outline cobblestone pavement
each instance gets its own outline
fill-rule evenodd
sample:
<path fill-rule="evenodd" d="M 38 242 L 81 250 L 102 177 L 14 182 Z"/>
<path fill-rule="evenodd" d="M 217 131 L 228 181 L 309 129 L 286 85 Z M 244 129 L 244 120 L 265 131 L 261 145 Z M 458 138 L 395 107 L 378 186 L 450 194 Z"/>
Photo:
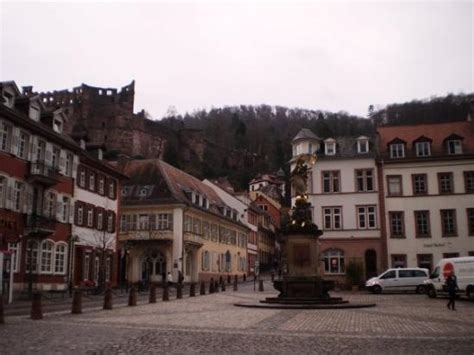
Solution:
<path fill-rule="evenodd" d="M 225 291 L 216 294 L 149 304 L 143 302 L 136 307 L 118 307 L 110 311 L 94 310 L 87 311 L 81 315 L 59 314 L 47 314 L 42 321 L 33 321 L 23 317 L 6 317 L 6 324 L 0 327 L 0 354 L 29 353 L 135 354 L 156 353 L 257 353 L 261 354 L 318 353 L 394 353 L 398 354 L 425 353 L 445 354 L 450 353 L 474 354 L 474 302 L 458 302 L 456 311 L 448 311 L 445 299 L 429 299 L 423 295 L 406 294 L 392 295 L 374 295 L 362 293 L 332 293 L 355 302 L 376 302 L 378 306 L 373 308 L 346 310 L 289 310 L 255 309 L 234 307 L 232 303 L 255 301 L 275 294 L 271 291 L 253 292 L 253 284 L 239 285 L 239 292 Z M 268 282 L 266 290 L 271 288 Z"/>

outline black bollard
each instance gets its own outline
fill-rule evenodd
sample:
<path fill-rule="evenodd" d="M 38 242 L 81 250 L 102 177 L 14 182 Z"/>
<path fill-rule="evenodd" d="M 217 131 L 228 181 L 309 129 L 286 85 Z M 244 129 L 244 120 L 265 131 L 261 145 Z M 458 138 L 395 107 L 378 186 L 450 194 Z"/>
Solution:
<path fill-rule="evenodd" d="M 231 275 L 228 275 L 227 280 L 227 284 L 230 285 L 231 283 Z"/>
<path fill-rule="evenodd" d="M 165 301 L 169 301 L 169 291 L 167 286 L 165 285 L 163 289 L 162 300 Z"/>
<path fill-rule="evenodd" d="M 113 308 L 112 291 L 110 288 L 107 288 L 105 292 L 104 297 L 103 309 L 106 310 L 110 310 Z"/>
<path fill-rule="evenodd" d="M 128 306 L 136 306 L 137 304 L 137 292 L 135 287 L 133 286 L 130 288 L 128 302 Z"/>
<path fill-rule="evenodd" d="M 190 297 L 195 297 L 195 287 L 196 285 L 193 281 L 190 285 Z"/>
<path fill-rule="evenodd" d="M 4 316 L 4 312 L 3 297 L 4 296 L 0 295 L 0 324 L 5 324 Z"/>
<path fill-rule="evenodd" d="M 238 279 L 237 275 L 235 275 L 234 280 L 233 287 L 233 291 L 237 291 L 238 289 Z"/>
<path fill-rule="evenodd" d="M 219 291 L 219 285 L 217 280 L 215 280 L 214 283 L 214 290 L 217 294 Z"/>
<path fill-rule="evenodd" d="M 215 293 L 214 292 L 214 282 L 213 278 L 211 278 L 209 286 L 209 294 Z"/>
<path fill-rule="evenodd" d="M 205 283 L 206 282 L 202 281 L 200 287 L 200 295 L 204 295 L 206 294 L 205 287 Z"/>
<path fill-rule="evenodd" d="M 149 301 L 149 303 L 156 303 L 156 285 L 152 283 L 150 286 Z"/>
<path fill-rule="evenodd" d="M 43 318 L 42 309 L 42 305 L 41 301 L 42 297 L 41 293 L 37 292 L 36 291 L 33 295 L 32 299 L 31 318 L 33 320 L 39 320 Z"/>
<path fill-rule="evenodd" d="M 259 291 L 262 292 L 264 291 L 263 280 L 259 280 Z"/>
<path fill-rule="evenodd" d="M 226 288 L 225 287 L 225 283 L 224 281 L 221 285 L 221 291 L 224 292 L 225 292 Z"/>
<path fill-rule="evenodd" d="M 81 314 L 82 312 L 82 291 L 80 290 L 75 290 L 73 293 L 73 298 L 72 305 L 71 314 Z"/>
<path fill-rule="evenodd" d="M 243 274 L 243 280 L 245 283 L 246 279 L 246 274 Z"/>
<path fill-rule="evenodd" d="M 182 299 L 182 290 L 183 286 L 182 283 L 178 282 L 180 283 L 177 283 L 177 299 Z"/>

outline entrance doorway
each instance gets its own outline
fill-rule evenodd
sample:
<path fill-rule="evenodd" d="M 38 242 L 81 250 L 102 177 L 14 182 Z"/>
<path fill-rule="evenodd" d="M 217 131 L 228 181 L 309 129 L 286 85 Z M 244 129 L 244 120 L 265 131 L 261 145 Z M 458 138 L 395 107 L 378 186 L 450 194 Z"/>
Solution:
<path fill-rule="evenodd" d="M 366 278 L 368 279 L 372 277 L 377 276 L 377 260 L 376 251 L 372 249 L 370 249 L 365 251 L 365 264 Z"/>
<path fill-rule="evenodd" d="M 153 249 L 150 253 L 145 254 L 142 260 L 141 267 L 141 280 L 144 282 L 156 282 L 161 281 L 164 274 L 166 277 L 166 258 L 161 252 Z"/>

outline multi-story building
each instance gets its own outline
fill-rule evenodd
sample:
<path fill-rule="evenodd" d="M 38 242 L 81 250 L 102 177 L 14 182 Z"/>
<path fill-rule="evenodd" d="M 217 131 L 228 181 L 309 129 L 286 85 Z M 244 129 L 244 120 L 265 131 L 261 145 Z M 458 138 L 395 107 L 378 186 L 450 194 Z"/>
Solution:
<path fill-rule="evenodd" d="M 323 261 L 320 267 L 320 272 L 326 279 L 332 279 L 341 284 L 346 282 L 345 269 L 348 263 L 352 261 L 363 265 L 365 276 L 370 277 L 381 271 L 384 265 L 384 242 L 382 238 L 378 194 L 379 189 L 378 174 L 375 157 L 374 143 L 373 139 L 365 136 L 321 139 L 308 129 L 302 129 L 292 141 L 293 155 L 291 162 L 292 171 L 297 158 L 301 155 L 318 153 L 317 163 L 309 170 L 307 183 L 308 199 L 312 206 L 313 221 L 324 233 L 319 239 L 320 256 Z"/>
<path fill-rule="evenodd" d="M 12 255 L 6 268 L 14 271 L 14 289 L 30 291 L 34 288 L 43 290 L 66 289 L 71 277 L 71 270 L 68 266 L 70 255 L 72 208 L 74 188 L 74 178 L 79 160 L 80 148 L 74 141 L 62 132 L 66 117 L 62 109 L 46 111 L 40 99 L 31 93 L 31 88 L 26 88 L 22 94 L 14 82 L 2 82 L 0 88 L 0 168 L 0 249 L 8 249 Z"/>
<path fill-rule="evenodd" d="M 379 127 L 377 131 L 379 139 L 380 162 L 383 172 L 383 186 L 384 207 L 383 220 L 386 226 L 383 231 L 386 236 L 389 256 L 389 265 L 393 267 L 418 266 L 431 269 L 441 258 L 448 257 L 474 255 L 474 122 L 468 121 L 420 125 Z"/>
<path fill-rule="evenodd" d="M 130 176 L 130 180 L 122 189 L 121 194 L 122 198 L 120 230 L 119 240 L 124 251 L 123 255 L 124 275 L 128 282 L 159 282 L 168 272 L 172 273 L 174 280 L 178 279 L 179 271 L 183 275 L 186 282 L 214 279 L 236 274 L 241 275 L 247 273 L 247 243 L 249 228 L 240 221 L 239 212 L 225 203 L 213 189 L 196 178 L 158 159 L 119 161 L 118 164 L 125 173 Z"/>
<path fill-rule="evenodd" d="M 120 181 L 127 178 L 102 161 L 103 152 L 101 146 L 86 145 L 83 140 L 81 143 L 88 153 L 81 154 L 77 170 L 77 175 L 75 180 L 74 201 L 74 218 L 71 232 L 74 237 L 74 253 L 71 262 L 74 272 L 73 286 L 103 286 L 108 285 L 115 286 L 117 282 L 118 258 L 116 252 L 117 226 L 119 207 L 118 190 L 120 186 Z"/>
<path fill-rule="evenodd" d="M 14 286 L 16 290 L 65 290 L 69 286 L 80 285 L 81 273 L 85 267 L 76 264 L 80 258 L 76 257 L 81 245 L 92 249 L 93 230 L 82 226 L 89 227 L 91 212 L 85 208 L 93 205 L 92 222 L 96 230 L 103 210 L 103 226 L 109 228 L 108 256 L 111 260 L 114 252 L 116 235 L 113 231 L 118 209 L 115 191 L 119 188 L 118 178 L 124 177 L 87 151 L 84 141 L 80 145 L 63 131 L 68 116 L 63 109 L 48 108 L 42 104 L 44 100 L 32 92 L 32 87 L 25 87 L 22 94 L 13 82 L 0 83 L 0 93 L 2 100 L 0 107 L 0 250 L 8 250 L 9 259 L 7 269 L 12 268 L 14 273 Z M 95 193 L 86 190 L 82 183 L 85 177 L 89 189 L 93 185 L 88 177 L 83 176 L 84 171 L 97 173 Z M 116 273 L 111 262 L 109 267 L 103 266 L 109 276 Z M 101 197 L 103 187 L 103 196 L 113 189 L 115 196 L 111 199 Z"/>

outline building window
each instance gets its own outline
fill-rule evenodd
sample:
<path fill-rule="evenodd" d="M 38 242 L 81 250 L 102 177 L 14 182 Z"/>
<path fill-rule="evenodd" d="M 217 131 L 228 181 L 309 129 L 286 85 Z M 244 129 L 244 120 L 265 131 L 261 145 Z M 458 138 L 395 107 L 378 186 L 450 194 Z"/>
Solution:
<path fill-rule="evenodd" d="M 19 212 L 20 212 L 21 208 L 23 194 L 23 190 L 24 186 L 23 183 L 16 181 L 15 181 L 13 193 L 13 210 Z"/>
<path fill-rule="evenodd" d="M 43 241 L 41 244 L 41 256 L 40 269 L 41 273 L 51 273 L 52 271 L 52 265 L 53 255 L 54 245 L 52 242 L 48 241 Z"/>
<path fill-rule="evenodd" d="M 209 239 L 210 235 L 209 223 L 205 221 L 203 221 L 202 226 L 203 238 L 208 239 Z"/>
<path fill-rule="evenodd" d="M 86 253 L 84 257 L 83 270 L 83 280 L 85 281 L 89 280 L 90 266 L 90 254 L 88 253 Z"/>
<path fill-rule="evenodd" d="M 467 193 L 474 193 L 474 171 L 465 171 L 464 173 L 465 191 Z"/>
<path fill-rule="evenodd" d="M 73 159 L 73 155 L 71 154 L 67 154 L 66 157 L 66 163 L 65 170 L 66 176 L 70 176 L 72 177 Z"/>
<path fill-rule="evenodd" d="M 31 240 L 29 240 L 27 245 L 26 266 L 26 272 L 30 272 L 30 270 L 33 272 L 37 272 L 38 268 L 38 257 L 39 249 L 38 242 Z"/>
<path fill-rule="evenodd" d="M 400 175 L 391 175 L 387 176 L 387 184 L 388 196 L 401 196 L 402 194 L 402 176 Z"/>
<path fill-rule="evenodd" d="M 468 232 L 468 235 L 473 236 L 474 236 L 474 208 L 468 208 L 467 211 Z"/>
<path fill-rule="evenodd" d="M 424 141 L 422 142 L 416 142 L 415 144 L 416 154 L 418 157 L 422 157 L 431 156 L 430 143 L 429 141 Z"/>
<path fill-rule="evenodd" d="M 404 212 L 398 211 L 396 212 L 389 212 L 390 233 L 390 237 L 393 238 L 403 238 L 405 237 L 404 220 Z"/>
<path fill-rule="evenodd" d="M 109 233 L 113 233 L 115 229 L 114 226 L 114 214 L 113 212 L 109 212 L 107 218 L 107 230 Z"/>
<path fill-rule="evenodd" d="M 356 181 L 357 191 L 360 192 L 364 192 L 373 191 L 374 189 L 374 182 L 373 169 L 365 169 L 361 170 L 356 170 Z"/>
<path fill-rule="evenodd" d="M 358 228 L 361 229 L 374 229 L 377 227 L 376 222 L 376 206 L 357 206 L 358 222 Z"/>
<path fill-rule="evenodd" d="M 414 174 L 412 175 L 413 193 L 415 195 L 426 195 L 428 192 L 427 175 L 425 174 Z"/>
<path fill-rule="evenodd" d="M 341 274 L 345 273 L 345 267 L 344 252 L 339 250 L 329 250 L 325 252 L 324 251 L 323 255 L 325 274 Z"/>
<path fill-rule="evenodd" d="M 390 157 L 393 158 L 404 158 L 405 154 L 404 149 L 405 145 L 402 143 L 393 143 L 395 144 L 390 144 Z"/>
<path fill-rule="evenodd" d="M 337 230 L 342 229 L 342 208 L 340 207 L 323 207 L 322 209 L 323 211 L 324 229 L 329 230 Z"/>
<path fill-rule="evenodd" d="M 209 252 L 207 251 L 203 251 L 202 254 L 202 270 L 205 271 L 209 271 L 210 265 L 210 261 Z"/>
<path fill-rule="evenodd" d="M 447 149 L 447 153 L 451 155 L 458 154 L 462 154 L 462 144 L 461 140 L 448 140 L 446 141 Z"/>
<path fill-rule="evenodd" d="M 62 201 L 62 208 L 61 215 L 63 224 L 64 223 L 68 223 L 69 219 L 69 213 L 70 203 L 70 199 L 67 197 L 63 196 Z"/>
<path fill-rule="evenodd" d="M 66 252 L 67 248 L 66 244 L 60 243 L 56 245 L 55 250 L 55 265 L 54 272 L 57 274 L 65 274 L 66 270 Z"/>
<path fill-rule="evenodd" d="M 93 227 L 93 206 L 92 208 L 91 206 L 87 208 L 87 226 L 89 227 Z"/>
<path fill-rule="evenodd" d="M 450 253 L 443 253 L 443 258 L 455 258 L 459 257 L 460 254 L 457 252 L 452 252 Z"/>
<path fill-rule="evenodd" d="M 148 214 L 140 214 L 139 217 L 138 222 L 139 226 L 139 230 L 148 230 L 149 228 L 149 218 Z"/>
<path fill-rule="evenodd" d="M 105 193 L 105 179 L 102 177 L 99 178 L 99 183 L 98 190 L 99 194 L 104 195 Z"/>
<path fill-rule="evenodd" d="M 130 216 L 128 215 L 123 214 L 121 215 L 120 226 L 120 230 L 121 232 L 125 232 L 128 231 L 128 220 Z"/>
<path fill-rule="evenodd" d="M 407 260 L 406 255 L 402 254 L 391 254 L 391 262 L 392 268 L 406 268 L 407 266 Z"/>
<path fill-rule="evenodd" d="M 95 174 L 94 172 L 90 172 L 89 177 L 89 190 L 94 191 L 95 191 Z"/>
<path fill-rule="evenodd" d="M 417 254 L 417 264 L 419 268 L 425 268 L 429 270 L 429 272 L 431 272 L 433 265 L 433 255 L 431 254 Z"/>
<path fill-rule="evenodd" d="M 44 162 L 45 158 L 46 148 L 46 142 L 41 140 L 38 140 L 38 142 L 36 152 L 36 160 L 39 162 Z"/>
<path fill-rule="evenodd" d="M 0 150 L 9 152 L 8 151 L 10 150 L 11 134 L 12 130 L 11 126 L 2 121 L 0 121 Z"/>
<path fill-rule="evenodd" d="M 360 154 L 367 153 L 369 150 L 369 141 L 366 139 L 359 139 L 357 142 L 358 153 Z"/>
<path fill-rule="evenodd" d="M 339 171 L 324 171 L 322 172 L 323 184 L 323 192 L 326 193 L 335 193 L 340 191 L 340 184 Z"/>
<path fill-rule="evenodd" d="M 103 230 L 103 212 L 101 211 L 100 210 L 97 214 L 97 218 L 96 227 L 98 230 Z"/>
<path fill-rule="evenodd" d="M 184 232 L 191 232 L 191 234 L 193 230 L 193 226 L 192 217 L 185 215 L 184 222 Z"/>
<path fill-rule="evenodd" d="M 53 192 L 48 192 L 47 194 L 45 207 L 44 214 L 47 218 L 48 217 L 52 219 L 55 218 L 56 214 L 56 210 L 57 198 L 56 194 Z"/>
<path fill-rule="evenodd" d="M 428 210 L 424 210 L 420 211 L 414 211 L 415 223 L 415 227 L 416 237 L 419 238 L 429 238 L 430 236 L 430 214 Z"/>
<path fill-rule="evenodd" d="M 450 237 L 457 236 L 456 212 L 455 209 L 447 209 L 445 210 L 440 210 L 441 216 L 442 233 L 442 237 Z"/>
<path fill-rule="evenodd" d="M 11 260 L 10 264 L 14 273 L 19 271 L 19 261 L 21 258 L 20 243 L 8 243 L 8 249 L 11 253 Z"/>
<path fill-rule="evenodd" d="M 211 240 L 214 241 L 218 241 L 218 228 L 217 224 L 211 224 Z"/>
<path fill-rule="evenodd" d="M 79 173 L 79 185 L 80 187 L 85 188 L 86 182 L 86 171 L 83 169 L 81 169 Z"/>
<path fill-rule="evenodd" d="M 82 226 L 84 221 L 83 222 L 84 214 L 84 209 L 82 204 L 79 204 L 77 207 L 77 224 L 80 226 Z"/>
<path fill-rule="evenodd" d="M 336 143 L 333 139 L 329 139 L 325 141 L 325 154 L 329 156 L 332 156 L 336 154 Z"/>
<path fill-rule="evenodd" d="M 51 159 L 52 159 L 51 162 L 53 168 L 57 170 L 58 168 L 59 170 L 59 163 L 60 153 L 60 149 L 56 147 L 53 147 Z"/>
<path fill-rule="evenodd" d="M 439 191 L 440 194 L 450 194 L 454 192 L 453 179 L 453 174 L 450 172 L 445 172 L 441 173 L 438 173 L 438 177 Z"/>
<path fill-rule="evenodd" d="M 157 226 L 159 230 L 172 230 L 172 214 L 158 214 L 158 224 Z"/>
<path fill-rule="evenodd" d="M 29 135 L 24 132 L 21 131 L 18 138 L 17 153 L 18 158 L 27 159 L 29 147 Z"/>
<path fill-rule="evenodd" d="M 109 189 L 108 194 L 109 198 L 114 199 L 115 199 L 115 182 L 112 180 L 110 180 L 109 185 Z"/>

